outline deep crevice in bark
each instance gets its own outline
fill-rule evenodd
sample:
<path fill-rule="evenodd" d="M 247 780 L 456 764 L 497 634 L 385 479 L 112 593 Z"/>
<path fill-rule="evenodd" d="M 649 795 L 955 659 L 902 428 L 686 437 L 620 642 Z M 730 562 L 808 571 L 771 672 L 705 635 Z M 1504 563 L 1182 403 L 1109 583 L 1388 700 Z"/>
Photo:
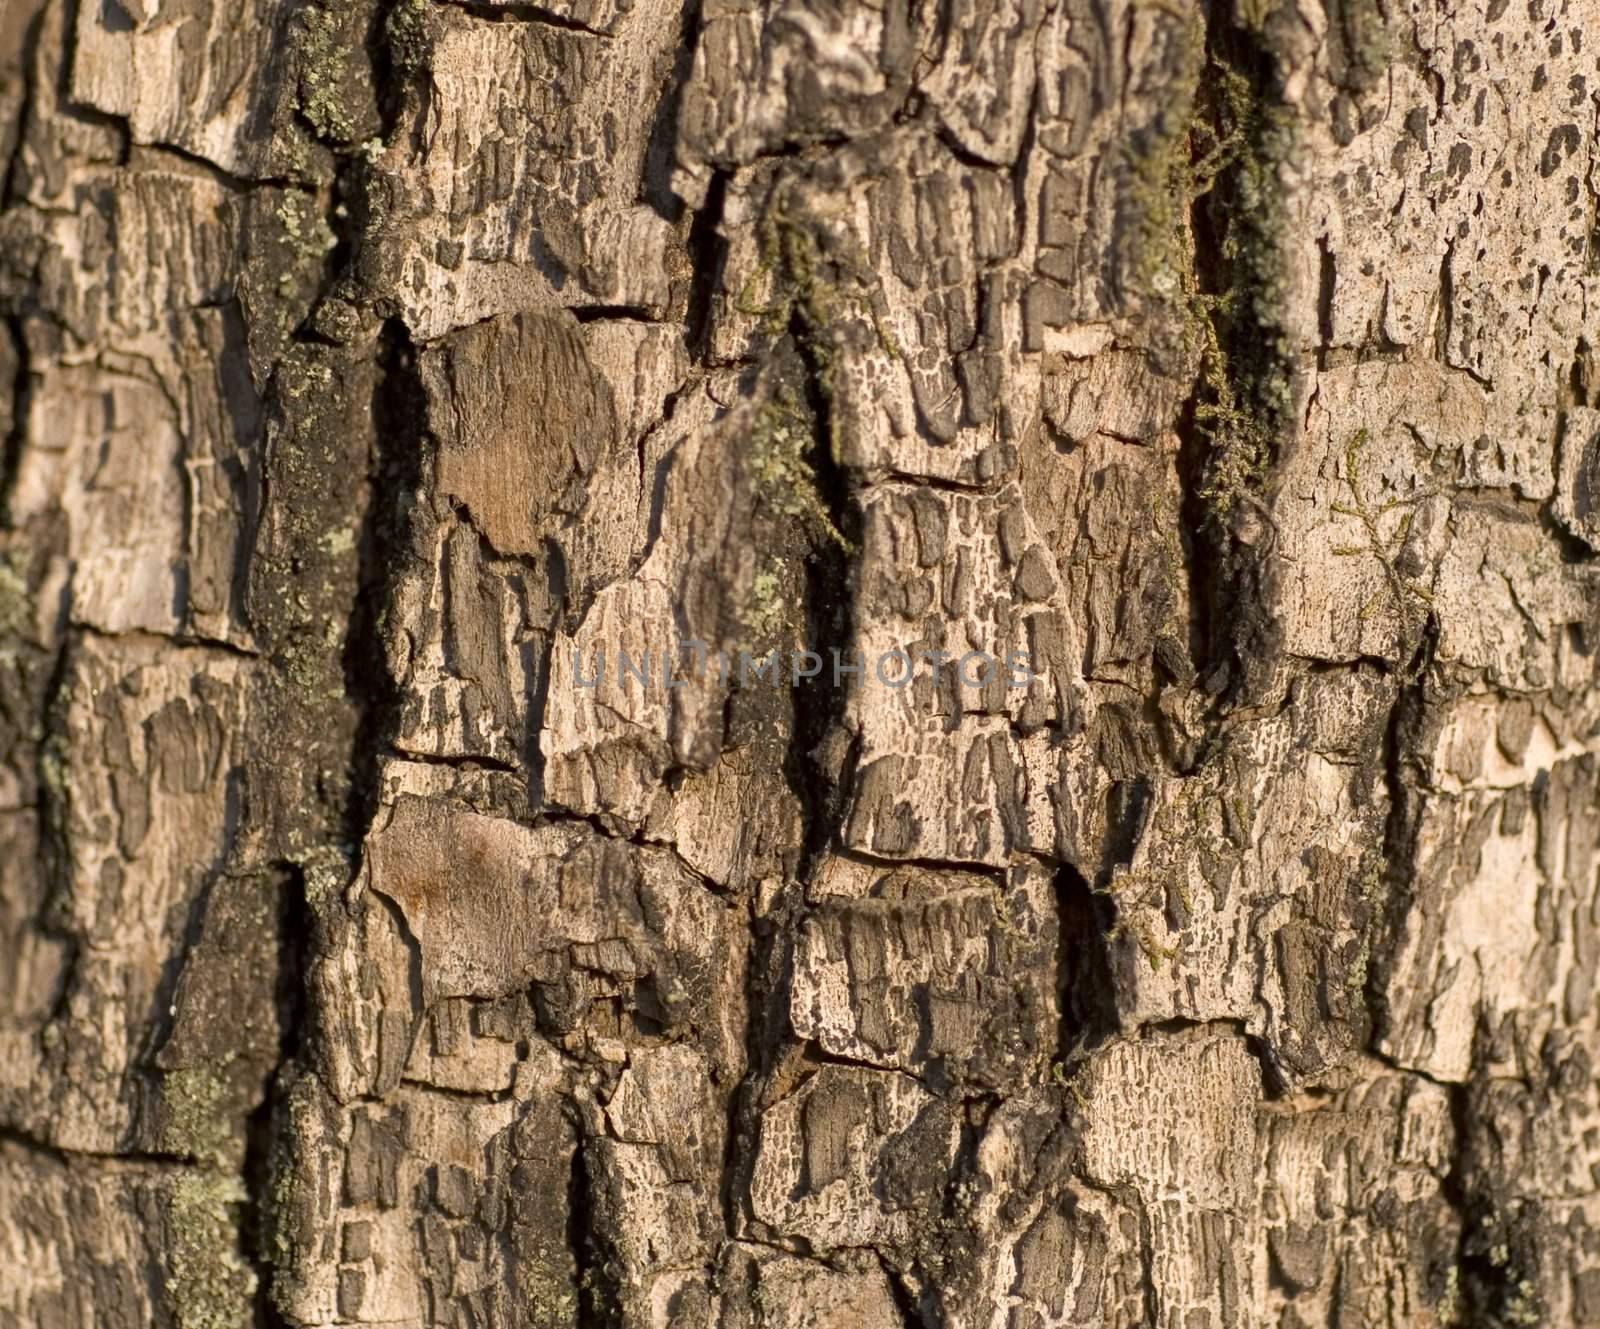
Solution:
<path fill-rule="evenodd" d="M 1424 771 L 1417 755 L 1423 750 L 1432 682 L 1431 665 L 1438 638 L 1437 618 L 1430 615 L 1386 725 L 1382 749 L 1383 777 L 1389 804 L 1381 850 L 1380 878 L 1384 904 L 1368 926 L 1373 939 L 1364 997 L 1373 1024 L 1369 1040 L 1374 1046 L 1388 1033 L 1388 990 L 1392 963 L 1414 898 L 1416 841 L 1420 825 Z"/>
<path fill-rule="evenodd" d="M 575 322 L 582 324 L 605 321 L 619 321 L 645 323 L 656 323 L 660 321 L 647 309 L 637 306 L 596 304 L 572 306 L 570 312 Z"/>
<path fill-rule="evenodd" d="M 610 40 L 612 35 L 557 12 L 540 6 L 526 3 L 480 3 L 473 0 L 447 0 L 456 8 L 477 19 L 493 22 L 509 22 L 542 24 L 567 31 Z"/>
<path fill-rule="evenodd" d="M 1181 490 L 1179 509 L 1180 546 L 1184 557 L 1184 570 L 1188 592 L 1187 646 L 1190 666 L 1202 680 L 1212 667 L 1214 650 L 1210 604 L 1213 598 L 1214 563 L 1216 552 L 1214 533 L 1208 530 L 1208 507 L 1203 495 L 1208 439 L 1196 420 L 1199 398 L 1198 386 L 1185 401 L 1175 428 L 1180 444 L 1174 462 Z M 1207 691 L 1217 691 L 1208 684 Z"/>
<path fill-rule="evenodd" d="M 79 6 L 89 0 L 64 0 L 62 56 L 58 70 L 56 92 L 59 99 L 58 112 L 91 124 L 99 124 L 110 128 L 117 134 L 119 142 L 117 166 L 126 168 L 133 145 L 127 117 L 105 112 L 74 99 L 71 93 L 71 75 L 77 52 Z"/>
<path fill-rule="evenodd" d="M 791 314 L 790 330 L 805 365 L 804 390 L 815 428 L 814 443 L 804 459 L 813 471 L 817 495 L 839 540 L 814 537 L 804 565 L 805 589 L 801 622 L 804 646 L 824 661 L 817 673 L 792 687 L 793 729 L 785 771 L 802 805 L 804 830 L 797 878 L 808 881 L 815 863 L 840 834 L 839 820 L 847 804 L 853 779 L 852 763 L 847 760 L 843 770 L 830 770 L 821 757 L 824 745 L 844 732 L 844 710 L 848 693 L 846 683 L 834 681 L 833 651 L 844 657 L 853 635 L 855 552 L 860 547 L 861 515 L 853 479 L 835 457 L 830 442 L 834 424 L 825 368 L 808 336 L 804 316 L 797 307 Z"/>
<path fill-rule="evenodd" d="M 29 18 L 23 37 L 17 63 L 21 73 L 22 89 L 15 128 L 15 139 L 5 164 L 3 180 L 0 184 L 0 207 L 8 208 L 18 200 L 17 177 L 23 147 L 28 138 L 37 92 L 36 67 L 39 38 L 43 20 L 42 7 Z"/>
<path fill-rule="evenodd" d="M 1071 864 L 1063 864 L 1056 872 L 1055 883 L 1059 932 L 1057 963 L 1061 1016 L 1056 1053 L 1056 1063 L 1064 1065 L 1073 1054 L 1095 1047 L 1113 1035 L 1119 1026 L 1114 997 L 1116 991 L 1109 940 L 1116 926 L 1118 910 L 1113 896 L 1093 889 L 1083 874 Z"/>
<path fill-rule="evenodd" d="M 267 1092 L 245 1121 L 245 1150 L 240 1172 L 247 1198 L 240 1215 L 240 1246 L 257 1279 L 253 1310 L 257 1329 L 287 1329 L 288 1324 L 271 1295 L 275 1269 L 271 1246 L 273 1183 L 287 1145 L 288 1119 L 284 1077 L 286 1069 L 301 1064 L 304 1049 L 309 959 L 317 924 L 306 896 L 305 870 L 298 864 L 288 864 L 278 888 L 279 962 L 275 994 L 280 1038 L 277 1061 L 268 1081 Z"/>
<path fill-rule="evenodd" d="M 1456 1146 L 1441 1190 L 1460 1222 L 1451 1265 L 1435 1269 L 1432 1288 L 1440 1302 L 1454 1302 L 1455 1323 L 1482 1329 L 1520 1329 L 1549 1322 L 1533 1279 L 1550 1236 L 1541 1230 L 1540 1204 L 1519 1198 L 1510 1198 L 1475 1175 L 1475 1146 L 1482 1147 L 1484 1135 L 1493 1136 L 1493 1123 L 1476 1120 L 1477 1099 L 1489 1088 L 1489 1078 L 1480 1074 L 1465 1083 L 1448 1086 L 1450 1113 Z M 1486 1037 L 1482 1026 L 1476 1036 L 1481 1049 Z"/>
<path fill-rule="evenodd" d="M 26 426 L 29 401 L 30 364 L 22 317 L 12 313 L 5 318 L 3 335 L 10 339 L 15 360 L 15 370 L 11 386 L 11 426 L 0 446 L 0 530 L 12 528 L 10 505 L 19 473 L 26 436 Z"/>
<path fill-rule="evenodd" d="M 728 1103 L 727 1135 L 718 1193 L 728 1239 L 752 1239 L 749 1230 L 753 1218 L 748 1203 L 762 1116 L 786 1067 L 802 1053 L 789 1037 L 789 999 L 793 973 L 793 944 L 795 921 L 805 908 L 800 884 L 792 874 L 783 895 L 769 914 L 759 915 L 752 899 L 750 957 L 746 978 L 745 1072 Z"/>
<path fill-rule="evenodd" d="M 684 211 L 684 202 L 672 187 L 672 177 L 675 166 L 677 129 L 684 89 L 688 86 L 697 49 L 702 15 L 702 0 L 688 0 L 681 15 L 679 39 L 673 66 L 654 108 L 646 149 L 640 198 L 667 221 L 678 224 Z M 694 280 L 698 279 L 698 254 L 691 241 L 689 253 L 696 266 Z"/>
<path fill-rule="evenodd" d="M 66 694 L 73 644 L 70 629 L 58 647 L 43 694 L 43 724 L 35 755 L 42 876 L 44 880 L 43 907 L 36 925 L 41 932 L 63 939 L 69 951 L 45 1027 L 60 1019 L 77 979 L 77 968 L 85 943 L 67 924 L 71 869 L 68 836 L 68 775 L 63 756 L 67 731 Z"/>
<path fill-rule="evenodd" d="M 424 398 L 416 370 L 416 349 L 399 320 L 389 320 L 381 330 L 378 346 L 379 375 L 372 402 L 376 449 L 371 481 L 372 493 L 359 543 L 359 595 L 342 654 L 347 692 L 358 707 L 359 717 L 352 753 L 349 798 L 344 817 L 344 835 L 349 846 L 359 846 L 376 811 L 380 766 L 392 738 L 401 694 L 386 665 L 381 625 L 390 599 L 390 577 L 405 550 L 411 505 L 422 484 Z"/>
<path fill-rule="evenodd" d="M 62 1147 L 40 1139 L 21 1128 L 7 1125 L 0 1127 L 0 1142 L 50 1159 L 65 1166 L 75 1161 L 100 1162 L 118 1165 L 143 1166 L 173 1170 L 194 1168 L 194 1160 L 190 1155 L 148 1150 L 128 1150 L 102 1151 Z"/>
<path fill-rule="evenodd" d="M 906 1329 L 939 1329 L 941 1322 L 933 1308 L 929 1306 L 927 1298 L 916 1295 L 902 1272 L 878 1253 L 879 1263 L 889 1287 L 895 1307 Z"/>
<path fill-rule="evenodd" d="M 381 0 L 374 9 L 366 41 L 383 140 L 391 140 L 420 83 L 419 75 L 426 60 L 420 46 L 423 39 L 416 7 L 405 0 Z"/>
<path fill-rule="evenodd" d="M 689 351 L 695 363 L 703 365 L 709 361 L 711 321 L 713 302 L 725 258 L 725 243 L 720 232 L 730 173 L 718 171 L 711 176 L 704 204 L 696 212 L 691 223 L 688 241 L 689 254 L 694 265 L 690 288 L 686 321 L 686 335 Z"/>
<path fill-rule="evenodd" d="M 1200 671 L 1204 686 L 1224 708 L 1248 703 L 1271 671 L 1259 666 L 1274 655 L 1277 628 L 1267 613 L 1266 576 L 1273 538 L 1272 520 L 1261 503 L 1282 434 L 1290 420 L 1289 362 L 1277 311 L 1283 298 L 1282 229 L 1286 226 L 1271 178 L 1285 149 L 1277 119 L 1281 98 L 1276 58 L 1230 3 L 1207 14 L 1205 57 L 1190 138 L 1196 166 L 1202 158 L 1219 159 L 1215 175 L 1187 202 L 1193 242 L 1193 312 L 1201 335 L 1200 371 L 1192 403 L 1185 411 L 1180 465 L 1188 483 L 1185 515 L 1197 573 L 1195 607 L 1208 622 L 1227 626 L 1225 632 L 1207 634 Z"/>
<path fill-rule="evenodd" d="M 573 1256 L 578 1296 L 579 1323 L 598 1329 L 613 1329 L 619 1322 L 617 1291 L 614 1275 L 600 1245 L 587 1168 L 584 1128 L 573 1114 L 573 1124 L 576 1140 L 569 1177 L 567 1200 L 567 1241 Z"/>

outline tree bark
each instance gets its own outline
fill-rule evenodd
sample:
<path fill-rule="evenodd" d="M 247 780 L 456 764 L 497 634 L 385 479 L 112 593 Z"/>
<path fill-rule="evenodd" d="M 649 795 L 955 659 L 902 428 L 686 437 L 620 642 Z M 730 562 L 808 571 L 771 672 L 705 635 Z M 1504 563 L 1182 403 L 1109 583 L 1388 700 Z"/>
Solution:
<path fill-rule="evenodd" d="M 633 0 L 11 1 L 0 81 L 0 437 L 0 1325 L 605 1327 L 612 1329 L 1018 1329 L 1600 1324 L 1600 688 L 1599 167 L 1595 0 Z"/>

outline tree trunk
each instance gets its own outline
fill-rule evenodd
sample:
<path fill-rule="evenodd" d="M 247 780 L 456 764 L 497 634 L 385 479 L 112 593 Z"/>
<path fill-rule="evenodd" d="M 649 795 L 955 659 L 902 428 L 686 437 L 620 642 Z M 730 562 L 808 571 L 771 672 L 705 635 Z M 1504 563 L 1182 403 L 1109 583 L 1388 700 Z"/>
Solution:
<path fill-rule="evenodd" d="M 1600 452 L 1597 0 L 882 0 L 247 0 L 11 0 L 0 102 L 0 435 L 0 1325 L 222 1328 L 248 1324 L 654 1329 L 1018 1329 L 1600 1324 L 1600 687 Z"/>

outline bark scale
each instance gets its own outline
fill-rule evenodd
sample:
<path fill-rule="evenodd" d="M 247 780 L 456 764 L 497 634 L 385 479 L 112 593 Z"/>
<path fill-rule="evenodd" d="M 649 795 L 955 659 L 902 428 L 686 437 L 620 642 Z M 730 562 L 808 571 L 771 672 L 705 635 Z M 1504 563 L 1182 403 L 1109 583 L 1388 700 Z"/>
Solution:
<path fill-rule="evenodd" d="M 0 1322 L 32 1326 L 408 1325 L 760 1329 L 1599 1324 L 1600 964 L 1600 409 L 1595 382 L 1599 93 L 1593 0 L 1175 0 L 635 0 L 253 0 L 12 3 L 1 97 L 0 972 Z"/>

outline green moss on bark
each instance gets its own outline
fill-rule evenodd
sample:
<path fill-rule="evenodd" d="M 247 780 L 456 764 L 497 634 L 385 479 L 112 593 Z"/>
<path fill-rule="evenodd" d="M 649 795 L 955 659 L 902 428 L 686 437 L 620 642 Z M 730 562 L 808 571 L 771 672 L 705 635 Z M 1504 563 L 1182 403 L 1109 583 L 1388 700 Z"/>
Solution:
<path fill-rule="evenodd" d="M 170 1252 L 165 1284 L 178 1329 L 236 1329 L 250 1320 L 257 1278 L 240 1251 L 239 1211 L 247 1196 L 239 1176 L 205 1168 L 182 1171 L 171 1183 L 166 1205 Z"/>

